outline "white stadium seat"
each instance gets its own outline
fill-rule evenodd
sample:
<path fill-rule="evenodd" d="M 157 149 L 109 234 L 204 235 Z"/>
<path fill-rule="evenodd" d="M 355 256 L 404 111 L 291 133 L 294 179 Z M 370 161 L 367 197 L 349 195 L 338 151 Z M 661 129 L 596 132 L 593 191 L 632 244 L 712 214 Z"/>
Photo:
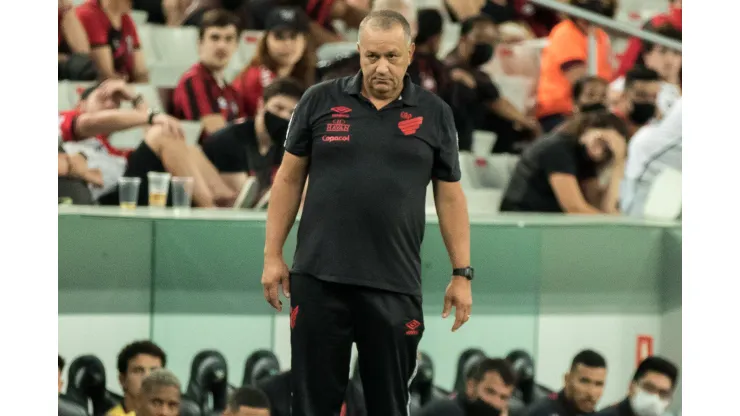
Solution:
<path fill-rule="evenodd" d="M 111 144 L 116 147 L 125 149 L 128 148 L 135 148 L 139 146 L 144 137 L 144 129 L 140 128 L 135 128 L 113 133 L 109 138 Z"/>
<path fill-rule="evenodd" d="M 59 81 L 58 84 L 58 111 L 65 111 L 73 108 L 75 106 L 71 101 L 70 84 L 66 81 Z"/>
<path fill-rule="evenodd" d="M 643 214 L 645 218 L 668 219 L 676 219 L 680 215 L 682 206 L 682 173 L 666 166 L 655 178 L 646 199 Z"/>
<path fill-rule="evenodd" d="M 189 66 L 198 61 L 197 47 L 198 35 L 198 29 L 193 27 L 177 27 L 151 26 L 151 33 L 156 53 L 160 61 L 170 64 L 182 64 Z"/>
<path fill-rule="evenodd" d="M 240 56 L 241 61 L 246 64 L 249 64 L 255 54 L 257 50 L 258 46 L 260 40 L 265 33 L 261 31 L 245 31 L 240 39 L 238 51 L 237 52 Z"/>
<path fill-rule="evenodd" d="M 146 11 L 138 10 L 133 10 L 129 13 L 136 26 L 138 30 L 147 23 L 148 18 L 148 14 Z"/>
<path fill-rule="evenodd" d="M 148 66 L 155 63 L 159 62 L 160 60 L 157 54 L 153 39 L 152 38 L 152 29 L 150 25 L 145 25 L 137 28 L 140 41 L 141 49 L 144 55 L 146 62 Z"/>
<path fill-rule="evenodd" d="M 149 65 L 150 83 L 157 87 L 161 87 L 174 88 L 184 72 L 188 70 L 191 65 L 180 63 L 167 63 L 162 62 Z"/>
<path fill-rule="evenodd" d="M 492 132 L 480 130 L 475 130 L 473 134 L 471 150 L 474 155 L 479 156 L 485 157 L 490 155 L 497 138 L 496 134 Z"/>
<path fill-rule="evenodd" d="M 467 201 L 469 214 L 494 214 L 498 213 L 503 193 L 501 190 L 495 189 L 466 189 L 465 193 Z"/>
<path fill-rule="evenodd" d="M 328 43 L 321 46 L 317 51 L 317 57 L 318 61 L 332 60 L 339 57 L 351 54 L 357 50 L 356 42 L 335 42 L 333 43 Z"/>
<path fill-rule="evenodd" d="M 193 145 L 197 144 L 199 140 L 202 131 L 202 127 L 200 121 L 184 121 L 184 120 L 180 122 L 184 131 L 186 143 Z"/>
<path fill-rule="evenodd" d="M 492 188 L 504 190 L 508 185 L 519 157 L 515 155 L 505 154 L 493 154 L 484 159 L 484 162 L 478 161 L 475 168 L 478 168 L 479 177 L 481 186 L 485 188 Z"/>

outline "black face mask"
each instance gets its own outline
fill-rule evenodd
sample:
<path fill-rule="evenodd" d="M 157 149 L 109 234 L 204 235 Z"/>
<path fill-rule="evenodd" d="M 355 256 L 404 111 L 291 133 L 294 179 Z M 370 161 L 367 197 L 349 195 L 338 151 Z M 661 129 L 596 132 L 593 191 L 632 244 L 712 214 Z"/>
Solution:
<path fill-rule="evenodd" d="M 583 105 L 580 107 L 580 111 L 585 113 L 590 112 L 601 111 L 606 110 L 606 106 L 602 103 L 598 102 L 596 103 L 591 103 Z"/>
<path fill-rule="evenodd" d="M 289 123 L 289 120 L 285 119 L 274 114 L 266 110 L 264 114 L 264 119 L 265 127 L 271 139 L 275 143 L 282 144 L 286 137 Z"/>
<path fill-rule="evenodd" d="M 470 66 L 475 68 L 480 66 L 488 62 L 492 58 L 493 54 L 493 46 L 489 44 L 481 43 L 476 43 L 474 49 L 469 60 Z"/>
<path fill-rule="evenodd" d="M 473 401 L 468 401 L 465 406 L 466 413 L 465 411 L 466 416 L 500 416 L 501 411 L 490 405 L 484 402 L 480 399 L 477 399 Z"/>
<path fill-rule="evenodd" d="M 654 117 L 656 110 L 655 104 L 651 103 L 633 103 L 631 112 L 629 114 L 629 120 L 638 125 L 644 125 Z"/>

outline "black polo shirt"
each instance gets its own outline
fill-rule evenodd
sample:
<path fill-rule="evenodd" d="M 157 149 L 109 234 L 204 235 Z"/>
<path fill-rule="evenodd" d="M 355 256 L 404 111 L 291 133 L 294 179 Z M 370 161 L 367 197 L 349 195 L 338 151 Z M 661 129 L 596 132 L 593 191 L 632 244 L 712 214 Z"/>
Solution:
<path fill-rule="evenodd" d="M 525 150 L 515 169 L 503 198 L 501 206 L 501 211 L 559 212 L 563 211 L 553 190 L 549 179 L 551 174 L 560 173 L 573 175 L 579 182 L 597 177 L 598 165 L 590 159 L 584 147 L 578 143 L 576 139 L 561 133 L 553 133 L 552 135 L 539 139 L 535 143 Z"/>
<path fill-rule="evenodd" d="M 432 178 L 447 181 L 459 181 L 460 173 L 456 133 L 451 109 L 439 97 L 413 84 L 406 75 L 402 93 L 398 100 L 378 111 L 361 93 L 362 72 L 356 75 L 323 82 L 310 88 L 301 99 L 290 122 L 285 147 L 287 152 L 302 157 L 310 157 L 309 182 L 299 229 L 293 272 L 308 274 L 323 280 L 364 286 L 413 295 L 421 296 L 420 251 L 425 223 L 425 199 L 427 186 Z"/>
<path fill-rule="evenodd" d="M 632 409 L 629 399 L 625 399 L 619 403 L 612 406 L 606 408 L 596 413 L 595 416 L 637 416 Z"/>

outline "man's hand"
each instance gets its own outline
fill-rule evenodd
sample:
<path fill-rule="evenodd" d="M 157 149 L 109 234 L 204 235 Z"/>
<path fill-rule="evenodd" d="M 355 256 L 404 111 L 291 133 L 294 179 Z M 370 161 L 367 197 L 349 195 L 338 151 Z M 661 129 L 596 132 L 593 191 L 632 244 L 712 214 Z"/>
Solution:
<path fill-rule="evenodd" d="M 527 130 L 533 132 L 534 136 L 537 137 L 541 136 L 543 131 L 541 126 L 536 118 L 532 117 L 527 117 L 520 122 L 521 126 Z"/>
<path fill-rule="evenodd" d="M 263 272 L 261 282 L 263 285 L 265 298 L 269 304 L 279 312 L 282 312 L 282 303 L 279 298 L 278 288 L 282 283 L 283 293 L 286 298 L 290 298 L 289 269 L 281 256 L 265 257 Z"/>
<path fill-rule="evenodd" d="M 453 276 L 451 281 L 446 289 L 444 300 L 443 318 L 447 318 L 449 315 L 453 306 L 455 307 L 455 322 L 452 328 L 453 333 L 469 320 L 472 309 L 472 302 L 471 283 L 467 278 L 460 276 Z"/>
<path fill-rule="evenodd" d="M 611 151 L 614 157 L 615 161 L 619 162 L 623 162 L 626 157 L 626 153 L 627 149 L 626 140 L 623 136 L 615 131 L 610 130 L 603 138 Z"/>
<path fill-rule="evenodd" d="M 184 132 L 180 123 L 179 120 L 169 115 L 160 113 L 154 116 L 152 120 L 153 125 L 159 125 L 163 127 L 165 133 L 167 133 L 177 138 L 184 139 Z"/>
<path fill-rule="evenodd" d="M 135 91 L 124 80 L 120 79 L 109 79 L 102 83 L 100 87 L 102 90 L 104 96 L 107 97 L 117 98 L 121 100 L 128 101 L 133 100 L 136 95 Z"/>
<path fill-rule="evenodd" d="M 450 75 L 453 81 L 459 82 L 471 89 L 475 89 L 477 84 L 474 78 L 471 74 L 466 71 L 459 68 L 455 68 L 450 71 Z"/>

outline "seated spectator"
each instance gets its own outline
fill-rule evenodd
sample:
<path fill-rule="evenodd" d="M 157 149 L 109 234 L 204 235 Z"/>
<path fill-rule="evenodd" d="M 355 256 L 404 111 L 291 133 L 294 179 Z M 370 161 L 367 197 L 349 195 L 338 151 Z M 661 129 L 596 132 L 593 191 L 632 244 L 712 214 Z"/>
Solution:
<path fill-rule="evenodd" d="M 181 391 L 181 385 L 178 379 L 171 371 L 164 369 L 157 369 L 145 377 L 141 383 L 141 392 L 139 401 L 136 404 L 135 416 L 178 416 L 180 413 Z"/>
<path fill-rule="evenodd" d="M 486 358 L 474 367 L 466 376 L 466 386 L 464 395 L 459 395 L 455 398 L 441 400 L 430 403 L 423 408 L 418 416 L 470 416 L 507 414 L 509 402 L 512 396 L 516 380 L 515 375 L 509 363 L 502 359 L 496 359 Z"/>
<path fill-rule="evenodd" d="M 565 386 L 557 395 L 534 404 L 527 411 L 527 416 L 577 416 L 593 413 L 603 393 L 607 374 L 606 361 L 599 353 L 591 350 L 585 350 L 578 353 L 573 360 L 569 372 L 565 374 Z"/>
<path fill-rule="evenodd" d="M 367 14 L 367 9 L 358 6 L 353 2 L 346 0 L 249 0 L 253 11 L 255 24 L 253 29 L 260 30 L 266 30 L 267 18 L 274 8 L 284 6 L 297 6 L 305 12 L 309 19 L 309 25 L 310 37 L 317 47 L 329 42 L 338 42 L 343 40 L 334 27 L 334 22 L 343 22 L 345 27 L 356 29 Z"/>
<path fill-rule="evenodd" d="M 271 416 L 270 403 L 267 396 L 260 390 L 254 387 L 248 386 L 244 386 L 235 390 L 230 394 L 226 409 L 222 416 Z"/>
<path fill-rule="evenodd" d="M 140 49 L 140 44 L 135 24 L 129 13 L 131 9 L 131 0 L 89 0 L 75 9 L 77 15 L 85 30 L 91 46 L 91 58 L 95 62 L 100 79 L 119 78 L 132 83 L 147 83 L 149 79 L 148 71 L 143 53 Z"/>
<path fill-rule="evenodd" d="M 200 121 L 203 127 L 202 141 L 214 132 L 220 130 L 228 123 L 244 115 L 237 91 L 224 80 L 224 72 L 237 48 L 238 42 L 237 17 L 226 10 L 209 10 L 203 17 L 199 31 L 199 42 L 198 47 L 199 61 L 186 71 L 179 81 L 173 93 L 173 114 L 180 119 L 196 121 Z"/>
<path fill-rule="evenodd" d="M 212 135 L 210 139 L 203 144 L 203 151 L 220 173 L 223 180 L 234 192 L 239 192 L 249 176 L 256 176 L 262 194 L 272 185 L 272 181 L 281 162 L 284 151 L 283 144 L 285 139 L 290 118 L 303 92 L 303 88 L 296 82 L 288 78 L 276 80 L 264 90 L 263 96 L 258 103 L 257 111 L 253 120 L 243 120 L 230 125 Z"/>
<path fill-rule="evenodd" d="M 667 24 L 680 31 L 682 30 L 682 0 L 669 0 L 670 4 L 668 13 L 656 15 L 652 18 L 643 26 L 643 30 L 652 30 L 656 28 Z M 631 37 L 628 42 L 627 48 L 623 54 L 618 68 L 614 76 L 617 78 L 623 76 L 639 62 L 639 58 L 642 53 L 643 47 L 643 41 L 637 37 Z"/>
<path fill-rule="evenodd" d="M 354 51 L 352 53 L 323 62 L 319 62 L 318 75 L 321 80 L 327 80 L 347 76 L 353 76 L 361 70 L 359 51 Z M 410 23 L 412 30 L 412 36 L 416 35 L 417 19 L 417 14 L 412 0 L 375 0 L 373 3 L 373 10 L 390 10 L 400 13 Z M 410 66 L 408 71 L 414 81 L 418 84 L 418 75 L 415 79 L 414 69 Z M 420 51 L 418 42 L 416 45 L 416 52 Z M 439 13 L 435 9 L 434 12 Z"/>
<path fill-rule="evenodd" d="M 121 176 L 141 177 L 139 205 L 147 205 L 147 172 L 152 171 L 167 171 L 176 176 L 194 177 L 195 181 L 193 198 L 197 206 L 210 207 L 218 203 L 224 206 L 232 206 L 236 196 L 220 179 L 217 172 L 199 149 L 186 144 L 178 121 L 171 116 L 150 111 L 145 101 L 121 80 L 109 80 L 84 91 L 77 109 L 60 113 L 59 125 L 65 151 L 70 154 L 79 153 L 84 155 L 90 168 L 100 169 L 103 177 L 103 186 L 90 188 L 94 199 L 103 204 L 118 204 L 117 182 Z M 146 127 L 144 141 L 135 149 L 123 149 L 113 146 L 108 139 L 109 134 L 135 127 Z M 119 109 L 122 101 L 131 101 L 134 109 Z"/>
<path fill-rule="evenodd" d="M 291 77 L 301 82 L 305 88 L 311 86 L 315 81 L 316 63 L 315 51 L 308 36 L 308 21 L 304 13 L 296 8 L 276 8 L 271 11 L 266 22 L 266 32 L 260 41 L 257 51 L 251 62 L 234 80 L 234 87 L 239 94 L 241 106 L 247 117 L 251 118 L 255 116 L 258 103 L 262 98 L 264 89 L 268 86 L 277 78 Z"/>
<path fill-rule="evenodd" d="M 437 58 L 441 46 L 444 22 L 441 13 L 436 9 L 418 9 L 416 17 L 418 29 L 414 40 L 415 48 L 413 59 L 407 71 L 413 82 L 442 97 L 452 107 L 456 106 L 453 102 L 453 84 L 450 72 L 444 63 Z M 456 77 L 459 77 L 463 70 L 456 70 Z M 457 105 L 465 105 L 463 101 Z"/>
<path fill-rule="evenodd" d="M 147 13 L 147 23 L 176 27 L 181 25 L 185 16 L 185 11 L 193 0 L 132 0 L 133 10 L 140 10 Z"/>
<path fill-rule="evenodd" d="M 90 44 L 85 30 L 77 16 L 73 11 L 73 7 L 70 0 L 59 0 L 58 5 L 58 79 L 62 81 L 66 79 L 80 81 L 92 80 L 96 79 L 97 75 L 94 64 L 89 57 L 90 49 Z"/>
<path fill-rule="evenodd" d="M 458 134 L 460 150 L 470 150 L 472 146 L 472 132 L 476 128 L 492 131 L 498 135 L 493 152 L 513 152 L 514 143 L 523 137 L 515 129 L 522 128 L 538 133 L 540 129 L 537 121 L 520 112 L 510 101 L 502 97 L 488 75 L 479 68 L 493 57 L 494 45 L 497 41 L 497 30 L 493 22 L 486 16 L 480 15 L 463 21 L 458 46 L 447 57 L 445 62 L 452 70 L 453 80 L 473 91 L 474 112 L 469 105 L 453 109 Z"/>
<path fill-rule="evenodd" d="M 670 109 L 667 115 L 662 120 L 642 127 L 632 138 L 629 143 L 624 178 L 620 193 L 620 208 L 626 215 L 641 216 L 654 179 L 666 167 L 682 171 L 682 102 L 680 98 Z"/>
<path fill-rule="evenodd" d="M 107 412 L 105 416 L 131 416 L 131 412 L 136 412 L 135 415 L 141 416 L 137 403 L 148 407 L 148 400 L 153 393 L 152 385 L 148 385 L 148 394 L 144 394 L 146 389 L 144 388 L 143 381 L 156 372 L 164 368 L 166 364 L 166 355 L 162 349 L 151 341 L 136 341 L 124 347 L 117 357 L 118 378 L 124 395 L 122 403 Z"/>
<path fill-rule="evenodd" d="M 643 50 L 634 68 L 644 67 L 656 71 L 660 77 L 661 81 L 661 87 L 656 102 L 659 106 L 661 112 L 665 113 L 668 109 L 660 106 L 673 101 L 682 94 L 680 86 L 681 82 L 682 58 L 681 52 L 663 46 L 648 42 L 643 42 Z M 626 76 L 621 76 L 610 84 L 610 101 L 612 101 L 612 105 L 617 105 L 625 88 Z M 672 26 L 666 24 L 656 29 L 655 33 L 680 41 L 682 35 L 680 31 Z"/>
<path fill-rule="evenodd" d="M 678 377 L 678 370 L 674 364 L 667 360 L 659 357 L 649 357 L 641 362 L 634 374 L 627 397 L 620 403 L 609 407 L 597 413 L 598 416 L 663 416 L 670 404 L 676 385 Z"/>
<path fill-rule="evenodd" d="M 62 374 L 65 364 L 65 360 L 60 356 L 62 355 L 58 355 L 58 393 L 60 394 L 62 393 L 63 385 Z"/>
<path fill-rule="evenodd" d="M 576 81 L 586 75 L 588 62 L 588 33 L 594 33 L 597 45 L 597 75 L 606 80 L 612 80 L 611 51 L 610 42 L 607 34 L 601 29 L 585 20 L 578 18 L 569 18 L 557 24 L 548 37 L 548 44 L 543 50 L 541 60 L 539 84 L 537 90 L 537 116 L 545 132 L 549 132 L 562 123 L 574 111 L 571 91 Z M 614 14 L 614 0 L 610 0 L 591 2 L 587 0 L 573 0 L 573 4 L 609 17 Z"/>
<path fill-rule="evenodd" d="M 183 26 L 190 26 L 201 27 L 206 13 L 213 10 L 224 10 L 229 12 L 236 17 L 235 23 L 239 34 L 244 30 L 254 28 L 254 16 L 248 0 L 185 0 L 189 3 L 185 9 L 181 18 Z M 173 15 L 172 18 L 174 24 L 177 16 Z M 172 6 L 168 10 L 174 11 Z M 171 2 L 175 0 L 167 0 Z M 168 22 L 170 18 L 168 15 Z"/>
<path fill-rule="evenodd" d="M 585 76 L 575 82 L 572 90 L 572 94 L 574 105 L 574 112 L 587 112 L 603 110 L 607 110 L 607 89 L 608 85 L 605 79 L 596 76 Z"/>
<path fill-rule="evenodd" d="M 611 106 L 611 110 L 616 114 L 624 118 L 627 124 L 628 132 L 627 138 L 631 137 L 642 127 L 658 116 L 657 105 L 658 96 L 661 90 L 661 83 L 659 74 L 654 70 L 643 67 L 635 67 L 626 74 L 625 81 L 624 90 L 615 104 Z"/>
<path fill-rule="evenodd" d="M 587 214 L 606 213 L 618 213 L 619 187 L 623 176 L 626 147 L 625 135 L 626 131 L 625 123 L 617 116 L 606 111 L 595 111 L 577 114 L 567 121 L 562 128 L 550 135 L 538 140 L 524 152 L 516 167 L 502 200 L 501 211 L 559 212 Z M 598 176 L 608 166 L 611 170 L 609 184 L 605 190 L 601 189 Z"/>

